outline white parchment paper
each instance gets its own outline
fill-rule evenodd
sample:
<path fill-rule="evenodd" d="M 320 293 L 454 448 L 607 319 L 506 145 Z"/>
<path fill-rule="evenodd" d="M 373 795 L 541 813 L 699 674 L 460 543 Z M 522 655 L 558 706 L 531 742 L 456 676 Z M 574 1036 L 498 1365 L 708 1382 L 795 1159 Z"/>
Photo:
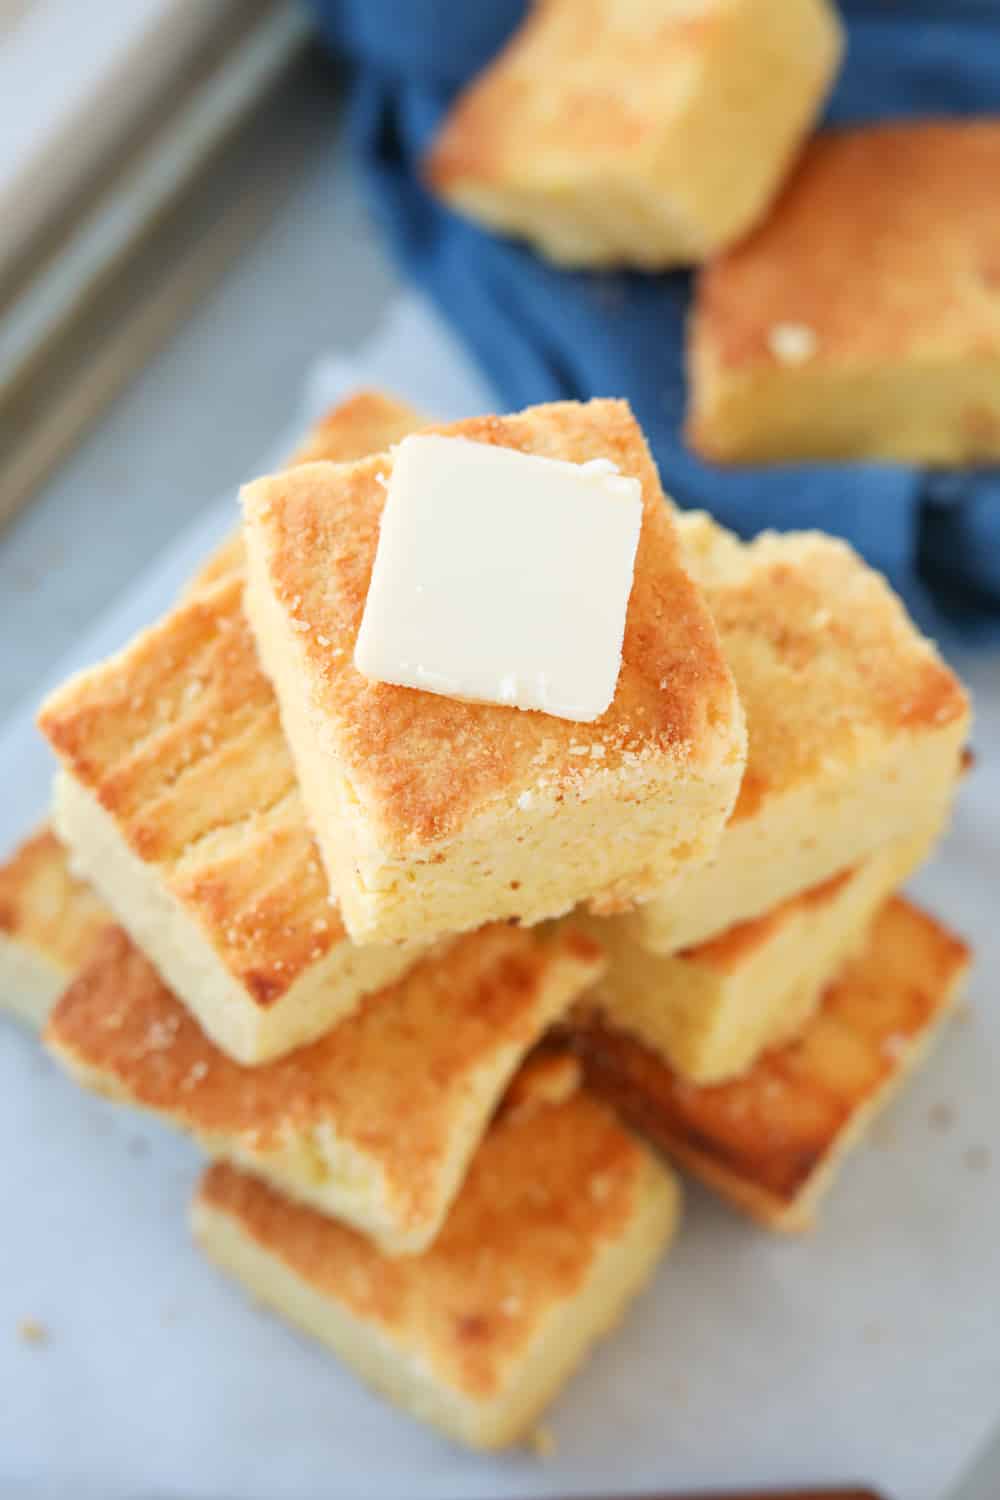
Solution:
<path fill-rule="evenodd" d="M 979 767 L 967 783 L 951 839 L 914 889 L 978 947 L 969 1014 L 953 1026 L 930 1065 L 850 1163 L 813 1238 L 783 1242 L 754 1228 L 693 1187 L 679 1239 L 648 1293 L 565 1392 L 550 1414 L 557 1456 L 482 1459 L 456 1450 L 371 1397 L 335 1360 L 250 1305 L 189 1246 L 184 1216 L 199 1164 L 194 1149 L 155 1124 L 83 1095 L 14 1024 L 0 1023 L 0 1496 L 117 1500 L 472 1500 L 864 1480 L 896 1500 L 940 1500 L 1000 1414 L 1000 1104 L 1000 658 L 956 662 L 977 691 Z M 488 393 L 422 304 L 408 299 L 355 362 L 330 361 L 310 383 L 312 409 L 359 381 L 383 383 L 430 411 L 456 417 L 491 405 Z M 162 611 L 212 543 L 236 522 L 235 496 L 218 502 L 52 672 L 52 682 L 105 654 Z M 52 763 L 32 728 L 30 704 L 0 734 L 0 849 L 6 850 L 44 809 Z M 17 1324 L 27 1317 L 45 1323 L 50 1341 L 38 1348 L 17 1338 Z M 949 1128 L 940 1125 L 941 1103 L 955 1113 Z"/>

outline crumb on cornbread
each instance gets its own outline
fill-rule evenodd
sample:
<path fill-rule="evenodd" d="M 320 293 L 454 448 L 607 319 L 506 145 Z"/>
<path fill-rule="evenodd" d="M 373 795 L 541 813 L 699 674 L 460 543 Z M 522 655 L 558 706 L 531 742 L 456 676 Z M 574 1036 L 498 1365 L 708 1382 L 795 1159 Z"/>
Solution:
<path fill-rule="evenodd" d="M 575 1035 L 589 1086 L 619 1108 L 623 1116 L 678 1163 L 773 1230 L 798 1231 L 812 1226 L 819 1205 L 849 1151 L 862 1139 L 878 1111 L 919 1064 L 956 1003 L 971 958 L 967 946 L 937 921 L 900 897 L 892 897 L 875 918 L 865 949 L 848 963 L 826 991 L 819 1009 L 794 1039 L 764 1055 L 746 1074 L 728 1082 L 701 1088 L 685 1080 L 637 1040 L 589 1016 Z"/>
<path fill-rule="evenodd" d="M 475 1155 L 466 1180 L 435 1243 L 419 1257 L 386 1259 L 366 1238 L 308 1208 L 286 1201 L 267 1185 L 229 1166 L 215 1165 L 203 1177 L 192 1212 L 193 1234 L 207 1255 L 261 1301 L 336 1353 L 364 1379 L 403 1409 L 475 1448 L 498 1448 L 521 1440 L 597 1339 L 610 1330 L 645 1283 L 673 1233 L 680 1208 L 676 1180 L 593 1099 L 579 1091 L 561 1102 L 528 1114 L 502 1113 Z"/>
<path fill-rule="evenodd" d="M 633 0 L 547 0 L 533 7 L 522 27 L 489 67 L 464 92 L 446 119 L 425 163 L 427 180 L 453 207 L 499 230 L 526 237 L 553 261 L 574 265 L 631 264 L 654 268 L 696 261 L 742 235 L 764 212 L 831 84 L 843 47 L 836 9 L 825 0 L 668 0 L 637 6 Z"/>
<path fill-rule="evenodd" d="M 82 1084 L 117 1100 L 155 1112 L 195 1136 L 206 1149 L 265 1175 L 283 1190 L 357 1226 L 390 1251 L 412 1253 L 423 1249 L 436 1232 L 500 1096 L 519 1062 L 542 1034 L 599 975 L 604 957 L 594 941 L 570 930 L 544 935 L 498 923 L 459 940 L 442 955 L 426 959 L 393 985 L 367 997 L 357 1011 L 311 1044 L 264 1066 L 244 1068 L 216 1048 L 121 930 L 109 929 L 93 959 L 56 1005 L 45 1035 L 47 1046 Z"/>
<path fill-rule="evenodd" d="M 934 838 L 931 833 L 900 841 L 867 857 L 860 864 L 790 898 L 761 917 L 735 925 L 719 935 L 671 955 L 653 954 L 640 947 L 630 924 L 622 919 L 592 920 L 591 929 L 609 955 L 608 969 L 583 1003 L 604 1015 L 612 1026 L 628 1032 L 665 1058 L 678 1074 L 698 1084 L 717 1083 L 745 1072 L 763 1052 L 795 1034 L 812 1014 L 825 987 L 849 955 L 863 947 L 875 912 L 924 859 Z"/>
<path fill-rule="evenodd" d="M 960 756 L 969 732 L 970 708 L 964 689 L 930 642 L 919 633 L 887 583 L 844 542 L 818 533 L 765 533 L 745 545 L 701 512 L 689 512 L 677 517 L 687 563 L 714 617 L 746 711 L 749 753 L 739 797 L 714 859 L 632 914 L 638 938 L 654 952 L 674 952 L 769 911 L 785 900 L 834 876 L 878 849 L 919 829 L 931 833 L 945 823 L 960 775 Z"/>
<path fill-rule="evenodd" d="M 57 780 L 55 819 L 80 868 L 218 1045 L 246 1064 L 263 1062 L 314 1038 L 372 991 L 401 974 L 416 955 L 416 946 L 357 949 L 350 943 L 330 892 L 305 815 L 270 683 L 261 670 L 243 608 L 242 540 L 223 545 L 176 608 L 113 658 L 71 679 L 45 702 L 38 720 L 65 768 Z M 420 419 L 400 402 L 365 392 L 330 413 L 311 438 L 311 451 L 357 456 L 372 441 L 393 442 Z"/>
<path fill-rule="evenodd" d="M 22 843 L 0 868 L 0 1005 L 30 1025 L 40 1029 L 60 992 L 90 953 L 101 930 L 113 918 L 87 885 L 71 872 L 67 851 L 50 827 L 45 824 Z"/>
<path fill-rule="evenodd" d="M 754 233 L 709 265 L 698 280 L 689 346 L 690 402 L 687 429 L 692 445 L 705 457 L 729 463 L 868 458 L 927 464 L 962 464 L 1000 457 L 1000 267 L 993 196 L 1000 173 L 1000 119 L 909 121 L 826 132 L 810 142 L 769 217 Z"/>
<path fill-rule="evenodd" d="M 515 416 L 482 418 L 434 431 L 574 462 L 608 459 L 642 484 L 643 516 L 615 698 L 606 713 L 589 725 L 495 704 L 471 703 L 365 679 L 353 664 L 355 641 L 363 612 L 392 456 L 387 454 L 352 465 L 311 465 L 254 483 L 244 491 L 248 569 L 246 604 L 264 664 L 275 686 L 306 806 L 348 929 L 356 941 L 383 941 L 457 930 L 506 915 L 531 922 L 562 913 L 580 901 L 619 902 L 647 895 L 712 852 L 736 794 L 745 753 L 743 715 L 710 615 L 684 567 L 675 527 L 641 431 L 624 402 L 598 401 L 537 407 Z"/>

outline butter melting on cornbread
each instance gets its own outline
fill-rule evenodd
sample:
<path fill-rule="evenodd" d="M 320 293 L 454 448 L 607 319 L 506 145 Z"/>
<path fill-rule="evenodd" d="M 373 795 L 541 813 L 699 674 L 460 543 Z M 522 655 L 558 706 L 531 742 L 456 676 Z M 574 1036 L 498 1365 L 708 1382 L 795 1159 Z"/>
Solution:
<path fill-rule="evenodd" d="M 434 1244 L 420 1256 L 388 1259 L 356 1232 L 306 1207 L 287 1201 L 264 1183 L 225 1164 L 209 1168 L 192 1207 L 193 1234 L 208 1256 L 259 1300 L 306 1333 L 329 1346 L 364 1379 L 409 1413 L 475 1448 L 496 1448 L 522 1439 L 592 1345 L 616 1323 L 648 1278 L 674 1232 L 680 1196 L 675 1179 L 595 1099 L 576 1089 L 564 1069 L 556 1098 L 548 1075 L 537 1092 L 529 1076 L 520 1075 L 516 1102 L 501 1111 L 473 1160 L 467 1177 Z"/>
<path fill-rule="evenodd" d="M 394 461 L 390 453 L 349 466 L 308 465 L 256 482 L 243 490 L 248 568 L 246 603 L 264 666 L 274 684 L 308 813 L 348 930 L 359 943 L 422 938 L 510 915 L 530 923 L 561 914 L 582 901 L 612 907 L 646 896 L 710 857 L 737 793 L 746 752 L 742 709 L 705 603 L 685 568 L 674 520 L 640 428 L 625 402 L 604 400 L 539 406 L 511 416 L 478 418 L 429 432 L 581 465 L 603 459 L 641 483 L 643 512 L 616 691 L 608 711 L 587 725 L 492 703 L 472 703 L 365 678 L 353 662 Z M 566 566 L 572 566 L 573 537 L 566 536 Z"/>

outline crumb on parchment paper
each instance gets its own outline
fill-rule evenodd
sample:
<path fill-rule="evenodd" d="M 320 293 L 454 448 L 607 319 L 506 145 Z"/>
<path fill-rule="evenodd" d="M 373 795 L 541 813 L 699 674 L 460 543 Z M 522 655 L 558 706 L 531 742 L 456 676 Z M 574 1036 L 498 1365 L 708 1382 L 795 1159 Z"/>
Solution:
<path fill-rule="evenodd" d="M 536 1456 L 544 1460 L 553 1458 L 557 1451 L 557 1443 L 552 1429 L 548 1425 L 540 1424 L 532 1432 L 529 1438 L 529 1446 Z"/>
<path fill-rule="evenodd" d="M 48 1342 L 49 1336 L 48 1328 L 40 1321 L 31 1317 L 26 1317 L 19 1322 L 17 1331 L 19 1339 L 25 1344 L 39 1346 Z"/>

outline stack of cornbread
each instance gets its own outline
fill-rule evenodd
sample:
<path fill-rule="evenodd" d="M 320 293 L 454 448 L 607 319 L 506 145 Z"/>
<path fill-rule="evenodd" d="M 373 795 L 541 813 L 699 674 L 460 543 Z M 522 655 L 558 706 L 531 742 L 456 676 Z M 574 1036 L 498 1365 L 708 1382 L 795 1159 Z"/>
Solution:
<path fill-rule="evenodd" d="M 562 404 L 436 430 L 474 442 L 584 464 L 607 459 L 642 485 L 642 517 L 616 688 L 608 711 L 588 723 L 369 680 L 353 662 L 397 443 L 423 420 L 395 401 L 368 393 L 334 411 L 288 470 L 247 488 L 244 533 L 209 562 L 166 618 L 48 699 L 39 722 L 61 761 L 53 821 L 0 872 L 4 998 L 43 1019 L 48 1046 L 82 1083 L 185 1127 L 216 1160 L 195 1194 L 194 1233 L 207 1252 L 260 1298 L 327 1343 L 393 1399 L 462 1440 L 485 1447 L 514 1440 L 643 1284 L 674 1230 L 679 1194 L 670 1172 L 627 1126 L 776 1226 L 802 1224 L 844 1150 L 929 1041 L 954 998 L 968 958 L 961 943 L 894 893 L 942 832 L 959 777 L 969 711 L 963 691 L 881 581 L 844 544 L 813 534 L 738 542 L 703 516 L 672 511 L 634 419 L 621 403 Z"/>

